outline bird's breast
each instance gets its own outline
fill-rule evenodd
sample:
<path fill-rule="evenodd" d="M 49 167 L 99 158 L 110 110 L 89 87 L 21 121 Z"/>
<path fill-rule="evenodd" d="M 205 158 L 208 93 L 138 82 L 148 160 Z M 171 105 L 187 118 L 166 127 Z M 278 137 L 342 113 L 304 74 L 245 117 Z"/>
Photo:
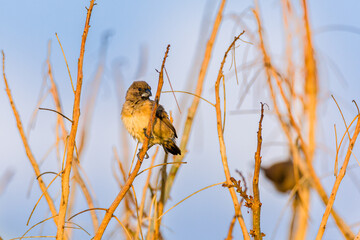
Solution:
<path fill-rule="evenodd" d="M 132 111 L 127 111 L 123 109 L 122 114 L 122 120 L 124 124 L 125 127 L 132 136 L 140 142 L 143 142 L 145 137 L 144 130 L 145 127 L 146 129 L 150 119 L 150 115 L 147 110 L 144 106 L 140 107 L 139 106 L 135 106 L 130 110 Z"/>

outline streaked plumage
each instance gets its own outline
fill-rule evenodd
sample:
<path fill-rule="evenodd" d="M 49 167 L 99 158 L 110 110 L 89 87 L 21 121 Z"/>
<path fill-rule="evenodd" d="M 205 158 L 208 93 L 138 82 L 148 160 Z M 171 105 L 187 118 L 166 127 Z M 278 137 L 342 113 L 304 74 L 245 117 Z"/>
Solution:
<path fill-rule="evenodd" d="M 145 131 L 148 125 L 155 102 L 149 99 L 151 95 L 151 87 L 144 81 L 136 81 L 128 88 L 126 95 L 126 100 L 122 107 L 121 118 L 130 135 L 140 142 L 143 143 L 145 139 Z M 177 138 L 176 130 L 170 121 L 168 115 L 163 107 L 159 105 L 156 111 L 156 115 L 154 121 L 152 135 L 149 142 L 149 148 L 156 144 L 162 145 L 165 151 L 177 155 L 182 153 L 175 143 L 175 138 Z"/>

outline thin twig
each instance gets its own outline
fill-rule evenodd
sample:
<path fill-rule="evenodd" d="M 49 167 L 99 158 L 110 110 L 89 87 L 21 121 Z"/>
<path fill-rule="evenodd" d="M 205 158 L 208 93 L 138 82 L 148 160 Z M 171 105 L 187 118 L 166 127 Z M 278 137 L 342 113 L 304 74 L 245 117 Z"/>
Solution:
<path fill-rule="evenodd" d="M 173 89 L 169 76 L 167 72 L 166 67 L 164 68 L 169 84 L 171 89 L 171 93 L 172 92 L 176 103 L 179 111 L 181 115 L 181 110 L 178 102 Z"/>
<path fill-rule="evenodd" d="M 144 172 L 156 167 L 165 165 L 174 164 L 187 164 L 187 162 L 166 162 L 168 163 L 163 163 L 151 166 L 150 167 L 143 170 L 138 173 L 137 176 L 138 176 Z"/>
<path fill-rule="evenodd" d="M 227 236 L 225 240 L 231 240 L 233 239 L 232 234 L 236 220 L 236 216 L 235 215 L 232 219 L 232 220 L 230 224 Z"/>
<path fill-rule="evenodd" d="M 174 92 L 179 93 L 183 93 L 187 94 L 200 98 L 202 100 L 203 100 L 208 103 L 214 107 L 215 107 L 215 104 L 212 103 L 206 99 L 200 96 L 190 92 L 184 91 L 162 91 L 162 93 L 169 93 L 173 92 L 176 93 Z"/>
<path fill-rule="evenodd" d="M 41 199 L 45 194 L 47 191 L 47 190 L 56 179 L 62 172 L 59 172 L 52 180 L 48 185 L 45 190 L 39 198 L 32 210 L 30 215 L 29 217 L 26 225 L 28 225 L 31 219 L 32 215 L 34 212 Z"/>
<path fill-rule="evenodd" d="M 64 51 L 59 38 L 57 33 L 55 33 L 56 36 L 62 51 L 64 58 L 67 68 L 71 83 L 72 89 L 75 96 L 75 91 L 72 78 L 68 64 Z"/>
<path fill-rule="evenodd" d="M 52 109 L 46 108 L 39 108 L 39 110 L 45 110 L 54 112 L 60 115 L 72 123 L 74 122 L 69 118 L 60 112 Z"/>
<path fill-rule="evenodd" d="M 150 167 L 142 171 L 137 174 L 138 175 L 145 171 L 145 170 L 149 170 L 147 178 L 143 188 L 142 196 L 140 205 L 139 210 L 139 220 L 141 224 L 142 222 L 143 213 L 146 199 L 146 194 L 148 190 L 149 185 L 151 176 L 152 174 L 152 169 L 154 165 L 155 160 L 159 150 L 159 146 L 157 146 L 154 154 L 151 161 Z M 138 232 L 141 230 L 137 228 L 135 236 L 138 236 Z M 141 228 L 141 225 L 138 227 Z"/>
<path fill-rule="evenodd" d="M 180 201 L 166 211 L 161 215 L 157 218 L 160 219 L 171 210 L 189 198 L 198 193 L 209 188 L 219 185 L 223 184 L 226 182 L 221 182 L 219 183 L 213 184 L 205 187 L 191 194 Z"/>
<path fill-rule="evenodd" d="M 141 223 L 139 215 L 139 210 L 136 194 L 135 189 L 133 185 L 131 185 L 131 188 L 133 192 L 134 199 L 136 211 L 136 217 L 138 225 L 140 229 L 140 231 L 141 239 L 144 240 L 143 233 L 141 227 Z"/>
<path fill-rule="evenodd" d="M 221 112 L 220 103 L 220 94 L 219 92 L 220 82 L 223 77 L 223 73 L 222 70 L 228 53 L 237 40 L 245 33 L 243 32 L 236 37 L 235 37 L 233 41 L 225 53 L 219 71 L 215 85 L 215 96 L 216 102 L 215 106 L 216 108 L 217 128 L 220 147 L 221 158 L 223 166 L 227 184 L 231 184 L 231 178 L 227 160 L 226 149 L 222 128 Z M 241 207 L 237 198 L 234 188 L 229 188 L 229 190 L 233 203 L 236 216 L 241 228 L 243 235 L 244 239 L 249 240 L 250 237 L 241 212 Z"/>
<path fill-rule="evenodd" d="M 35 224 L 26 231 L 19 239 L 20 239 L 24 238 L 27 233 L 32 229 L 38 225 L 45 222 L 50 219 L 57 217 L 57 215 L 53 216 L 52 216 L 41 221 Z"/>
<path fill-rule="evenodd" d="M 35 174 L 35 176 L 39 176 L 41 173 L 37 162 L 31 150 L 26 137 L 25 134 L 19 114 L 15 106 L 7 80 L 5 73 L 5 55 L 3 51 L 2 52 L 2 61 L 3 77 L 5 84 L 6 92 L 8 96 L 10 103 L 17 125 L 27 156 L 34 170 Z M 47 191 L 47 187 L 43 181 L 42 177 L 37 178 L 41 190 L 44 194 L 46 200 L 49 206 L 50 211 L 53 216 L 57 215 L 57 211 L 55 207 L 54 203 L 50 195 Z M 56 225 L 57 223 L 57 218 L 53 218 L 53 219 Z"/>
<path fill-rule="evenodd" d="M 328 202 L 319 228 L 318 233 L 316 237 L 316 240 L 321 240 L 323 236 L 326 226 L 327 221 L 334 203 L 336 195 L 342 180 L 345 175 L 346 171 L 350 158 L 352 154 L 352 150 L 354 146 L 360 131 L 360 115 L 357 115 L 355 119 L 357 118 L 357 122 L 354 133 L 349 143 L 348 149 L 342 166 L 340 169 L 338 176 L 337 176 Z"/>

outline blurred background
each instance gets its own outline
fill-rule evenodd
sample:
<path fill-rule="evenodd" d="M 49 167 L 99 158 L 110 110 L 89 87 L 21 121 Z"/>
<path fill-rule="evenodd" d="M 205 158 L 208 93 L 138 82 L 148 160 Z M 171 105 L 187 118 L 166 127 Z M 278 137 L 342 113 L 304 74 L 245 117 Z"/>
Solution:
<path fill-rule="evenodd" d="M 94 198 L 96 207 L 108 208 L 120 189 L 114 175 L 120 175 L 114 155 L 114 148 L 128 169 L 137 143 L 127 135 L 119 118 L 126 90 L 134 80 L 146 80 L 152 87 L 154 96 L 157 87 L 158 75 L 167 44 L 171 46 L 166 68 L 174 90 L 194 92 L 205 49 L 220 2 L 212 0 L 185 1 L 180 2 L 158 1 L 98 1 L 92 13 L 84 60 L 84 80 L 81 104 L 80 128 L 85 127 L 86 141 L 80 160 L 84 176 Z M 58 87 L 64 115 L 71 118 L 74 97 L 64 58 L 55 34 L 57 33 L 65 53 L 73 80 L 76 80 L 78 57 L 88 1 L 10 1 L 2 2 L 0 10 L 0 48 L 5 52 L 5 71 L 16 106 L 20 114 L 30 145 L 42 172 L 50 171 L 59 172 L 63 152 L 56 150 L 56 114 L 48 111 L 37 111 L 38 107 L 55 108 L 49 93 L 50 85 L 46 60 L 49 54 L 53 77 Z M 266 166 L 289 157 L 289 148 L 273 110 L 266 83 L 265 71 L 260 71 L 263 59 L 258 47 L 256 21 L 251 9 L 255 8 L 255 1 L 229 1 L 225 5 L 222 22 L 215 43 L 204 85 L 202 97 L 215 104 L 214 85 L 224 53 L 236 35 L 246 30 L 237 45 L 234 62 L 230 55 L 224 68 L 226 87 L 226 122 L 224 135 L 231 174 L 238 179 L 237 170 L 241 171 L 250 186 L 253 170 L 261 102 L 269 104 L 263 123 L 262 165 Z M 338 140 L 345 130 L 342 118 L 330 94 L 336 98 L 348 123 L 357 115 L 353 99 L 360 105 L 360 15 L 360 1 L 317 0 L 308 2 L 308 10 L 318 74 L 318 116 L 314 167 L 329 195 L 335 179 L 333 173 L 336 146 L 334 128 L 336 123 Z M 47 203 L 43 198 L 36 209 L 28 227 L 26 222 L 41 193 L 19 135 L 2 78 L 0 101 L 0 236 L 6 239 L 20 237 L 29 227 L 50 216 Z M 177 176 L 165 210 L 192 193 L 206 186 L 225 181 L 219 150 L 219 141 L 217 137 L 215 109 L 204 101 L 200 101 L 187 148 L 187 154 Z M 234 211 L 228 190 L 219 185 L 195 195 L 166 214 L 163 219 L 162 233 L 165 239 L 225 239 Z M 290 196 L 276 191 L 273 185 L 261 173 L 260 177 L 261 217 L 261 227 L 267 239 L 287 239 L 291 212 Z M 258 4 L 264 31 L 264 41 L 274 64 L 279 70 L 286 71 L 286 33 L 284 23 L 282 1 L 259 0 Z M 360 227 L 360 169 L 354 158 L 351 158 L 348 171 L 339 189 L 334 207 L 356 234 Z M 180 113 L 172 93 L 162 93 L 160 103 L 172 114 L 180 142 L 187 111 L 193 99 L 191 95 L 176 93 L 180 106 Z M 292 47 L 295 72 L 304 71 L 295 67 L 302 61 L 303 26 L 301 20 L 303 15 L 300 1 L 291 1 L 293 17 L 299 22 L 290 26 L 294 39 Z M 315 191 L 311 191 L 311 201 L 307 239 L 315 239 L 325 207 Z M 28 236 L 55 235 L 56 229 L 52 221 L 32 229 Z M 103 239 L 125 239 L 121 229 L 113 219 Z M 342 235 L 330 215 L 324 239 L 341 239 Z M 73 220 L 93 235 L 90 214 L 84 213 Z M 88 209 L 82 193 L 77 192 L 73 213 Z M 58 178 L 49 190 L 59 208 L 60 182 Z M 136 177 L 134 184 L 136 192 L 140 195 L 146 174 Z M 84 231 L 74 229 L 72 239 L 91 239 Z M 247 227 L 251 229 L 251 215 L 244 206 L 243 212 Z M 235 224 L 233 239 L 243 239 L 239 226 Z M 360 157 L 359 144 L 355 144 L 353 153 Z M 122 203 L 115 214 L 122 217 L 123 209 Z M 163 91 L 170 90 L 169 82 L 165 79 Z M 163 152 L 161 148 L 156 162 L 162 162 Z M 45 182 L 49 183 L 54 176 L 44 175 Z M 150 160 L 146 160 L 142 168 L 148 167 Z M 155 151 L 154 146 L 149 152 L 150 157 Z M 66 121 L 66 128 L 70 130 L 71 124 Z M 238 81 L 234 73 L 235 63 Z M 87 110 L 86 106 L 93 106 L 92 110 Z M 98 212 L 99 220 L 104 213 Z"/>

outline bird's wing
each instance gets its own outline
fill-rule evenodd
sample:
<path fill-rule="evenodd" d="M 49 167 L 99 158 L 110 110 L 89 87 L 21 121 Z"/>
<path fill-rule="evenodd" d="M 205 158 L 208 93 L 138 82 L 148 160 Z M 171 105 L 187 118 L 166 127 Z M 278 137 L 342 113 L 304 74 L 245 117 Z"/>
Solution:
<path fill-rule="evenodd" d="M 174 135 L 177 139 L 177 134 L 175 129 L 171 122 L 170 121 L 169 117 L 164 108 L 162 107 L 164 106 L 159 105 L 156 112 L 156 117 L 158 118 L 169 127 L 174 134 Z"/>

